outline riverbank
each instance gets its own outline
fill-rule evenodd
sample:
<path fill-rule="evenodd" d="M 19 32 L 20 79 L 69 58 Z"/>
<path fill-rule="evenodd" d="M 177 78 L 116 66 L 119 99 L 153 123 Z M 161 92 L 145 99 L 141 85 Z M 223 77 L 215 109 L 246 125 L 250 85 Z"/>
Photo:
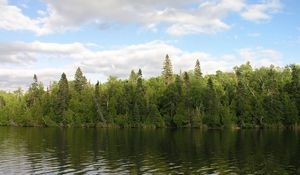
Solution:
<path fill-rule="evenodd" d="M 93 124 L 95 123 L 77 124 L 68 124 L 66 125 L 53 123 L 50 125 L 19 125 L 15 123 L 10 124 L 12 125 L 1 125 L 0 123 L 0 126 L 5 127 L 11 127 L 24 128 L 28 127 L 35 128 L 131 128 L 152 129 L 157 129 L 161 128 L 168 129 L 179 129 L 190 128 L 210 130 L 218 130 L 229 129 L 233 130 L 250 129 L 295 129 L 300 130 L 300 124 L 290 125 L 292 126 L 287 126 L 280 124 L 266 125 L 262 126 L 254 125 L 249 125 L 242 127 L 234 124 L 226 126 L 209 126 L 205 124 L 201 124 L 195 125 L 194 126 L 188 125 L 180 127 L 163 125 L 147 124 L 123 124 L 121 125 L 113 123 L 101 123 Z"/>

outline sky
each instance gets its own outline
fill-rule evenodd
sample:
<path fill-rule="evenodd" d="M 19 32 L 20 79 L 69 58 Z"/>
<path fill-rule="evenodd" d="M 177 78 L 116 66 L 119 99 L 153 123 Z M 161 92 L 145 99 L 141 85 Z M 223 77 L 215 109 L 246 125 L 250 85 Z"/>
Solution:
<path fill-rule="evenodd" d="M 63 71 L 67 74 L 68 79 L 72 80 L 77 67 L 81 67 L 88 80 L 105 82 L 110 75 L 126 79 L 132 69 L 137 70 L 141 68 L 145 78 L 161 75 L 162 66 L 166 53 L 170 56 L 175 73 L 193 69 L 195 62 L 199 59 L 203 73 L 210 74 L 218 70 L 231 72 L 233 67 L 249 61 L 254 68 L 273 65 L 282 67 L 293 63 L 300 64 L 300 0 L 294 0 L 139 0 L 36 0 L 0 0 L 0 89 L 12 91 L 20 87 L 26 90 L 31 83 L 33 75 L 37 75 L 40 81 L 47 85 L 51 82 L 59 80 Z"/>

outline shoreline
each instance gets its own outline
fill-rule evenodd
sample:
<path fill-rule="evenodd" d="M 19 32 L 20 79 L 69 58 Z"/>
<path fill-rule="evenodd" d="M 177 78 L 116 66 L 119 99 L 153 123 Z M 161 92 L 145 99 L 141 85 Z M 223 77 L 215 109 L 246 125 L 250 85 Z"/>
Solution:
<path fill-rule="evenodd" d="M 300 125 L 291 126 L 277 125 L 270 125 L 262 127 L 258 126 L 243 127 L 232 125 L 234 126 L 211 127 L 204 124 L 197 126 L 186 126 L 182 127 L 162 126 L 156 126 L 151 124 L 131 125 L 127 125 L 123 126 L 116 124 L 111 124 L 100 123 L 96 124 L 91 124 L 71 125 L 57 125 L 47 126 L 35 125 L 37 126 L 31 125 L 26 126 L 18 125 L 0 125 L 0 127 L 24 128 L 88 128 L 86 129 L 91 128 L 99 129 L 97 128 L 110 129 L 108 128 L 117 129 L 194 129 L 215 130 L 258 130 L 273 129 L 288 130 L 292 129 L 293 130 L 300 130 Z"/>

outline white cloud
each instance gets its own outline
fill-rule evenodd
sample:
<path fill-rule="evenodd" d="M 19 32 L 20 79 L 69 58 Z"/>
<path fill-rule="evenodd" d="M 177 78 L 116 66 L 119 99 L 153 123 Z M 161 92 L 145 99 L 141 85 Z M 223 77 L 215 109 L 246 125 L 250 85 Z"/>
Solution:
<path fill-rule="evenodd" d="M 249 5 L 244 9 L 247 9 L 243 12 L 241 14 L 242 17 L 248 20 L 255 21 L 260 21 L 267 20 L 271 19 L 271 13 L 278 11 L 281 7 L 279 0 L 269 0 L 265 1 L 261 2 L 263 3 Z"/>
<path fill-rule="evenodd" d="M 63 71 L 67 71 L 69 73 L 66 69 L 49 68 L 45 69 L 38 69 L 20 68 L 16 69 L 12 68 L 4 68 L 0 69 L 0 89 L 11 90 L 11 91 L 15 90 L 20 87 L 23 89 L 25 89 L 29 87 L 33 79 L 33 75 L 36 74 L 38 75 L 38 80 L 46 84 L 47 85 L 51 82 L 59 80 L 60 76 Z"/>
<path fill-rule="evenodd" d="M 0 3 L 0 27 L 1 29 L 12 30 L 25 30 L 32 31 L 38 34 L 40 34 L 44 33 L 43 29 L 39 26 L 42 24 L 40 19 L 31 19 L 30 17 L 26 16 L 23 14 L 21 9 L 16 6 L 11 5 L 10 6 L 6 0 L 1 0 Z"/>
<path fill-rule="evenodd" d="M 102 50 L 89 49 L 90 44 L 70 43 L 66 44 L 50 43 L 45 43 L 37 41 L 29 43 L 22 42 L 12 43 L 2 43 L 0 48 L 0 62 L 4 57 L 1 52 L 6 50 L 5 55 L 10 58 L 14 58 L 23 53 L 22 61 L 26 62 L 27 58 L 35 60 L 26 66 L 19 66 L 18 62 L 10 61 L 8 65 L 0 64 L 0 89 L 14 89 L 19 86 L 26 87 L 31 83 L 33 74 L 37 74 L 40 79 L 46 85 L 51 81 L 58 80 L 62 72 L 66 72 L 70 79 L 72 79 L 77 66 L 80 66 L 87 75 L 92 81 L 99 79 L 103 81 L 110 75 L 115 75 L 121 78 L 126 78 L 131 70 L 141 68 L 145 77 L 161 75 L 162 65 L 165 55 L 169 54 L 173 64 L 175 73 L 179 73 L 179 70 L 186 70 L 193 69 L 196 59 L 199 59 L 204 73 L 212 73 L 217 70 L 228 71 L 232 70 L 232 67 L 250 61 L 254 67 L 267 66 L 271 64 L 277 65 L 281 65 L 281 53 L 271 49 L 258 48 L 250 49 L 252 48 L 241 49 L 237 52 L 221 55 L 214 55 L 200 51 L 194 52 L 189 52 L 181 49 L 169 43 L 161 41 L 154 41 L 146 43 L 119 47 L 117 48 Z M 41 63 L 46 64 L 50 62 L 48 65 L 41 65 Z M 25 55 L 31 55 L 28 57 Z M 70 60 L 67 62 L 63 61 Z"/>
<path fill-rule="evenodd" d="M 29 43 L 22 42 L 8 43 L 0 43 L 0 60 L 2 63 L 13 64 L 28 64 L 36 62 L 38 58 L 44 55 L 54 57 L 61 58 L 59 57 L 70 58 L 75 58 L 80 59 L 83 57 L 78 53 L 85 53 L 87 56 L 90 52 L 83 44 L 77 43 L 66 44 L 50 43 L 44 43 L 37 41 Z"/>
<path fill-rule="evenodd" d="M 0 3 L 0 28 L 8 30 L 28 30 L 34 32 L 39 35 L 79 28 L 83 25 L 93 23 L 100 26 L 99 28 L 109 29 L 110 23 L 122 25 L 132 23 L 148 28 L 152 31 L 156 31 L 161 26 L 165 26 L 167 34 L 176 35 L 183 35 L 195 33 L 213 33 L 229 29 L 232 25 L 224 21 L 226 17 L 232 13 L 238 13 L 245 19 L 258 21 L 271 19 L 271 13 L 279 9 L 281 6 L 278 0 L 265 1 L 255 4 L 248 4 L 243 0 L 187 0 L 183 1 L 179 0 L 167 0 L 163 1 L 157 0 L 142 0 L 138 1 L 134 0 L 125 0 L 121 1 L 117 0 L 104 1 L 92 0 L 87 1 L 81 0 L 63 0 L 45 0 L 48 10 L 38 9 L 37 12 L 40 16 L 33 19 L 23 14 L 21 9 L 13 5 L 9 5 L 7 1 L 2 0 Z"/>
<path fill-rule="evenodd" d="M 253 49 L 249 48 L 243 48 L 245 49 L 240 49 L 239 52 L 240 57 L 245 61 L 250 61 L 253 65 L 254 67 L 267 66 L 272 64 L 276 66 L 278 66 L 282 65 L 282 54 L 278 51 L 271 49 L 257 48 Z"/>

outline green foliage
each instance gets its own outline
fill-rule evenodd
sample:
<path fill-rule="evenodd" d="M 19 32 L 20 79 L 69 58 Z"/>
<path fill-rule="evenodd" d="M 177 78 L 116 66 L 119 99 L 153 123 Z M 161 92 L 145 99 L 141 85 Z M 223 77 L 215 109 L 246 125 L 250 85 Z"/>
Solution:
<path fill-rule="evenodd" d="M 166 55 L 163 66 L 162 76 L 166 85 L 169 85 L 172 81 L 173 77 L 173 73 L 171 61 L 168 55 Z"/>
<path fill-rule="evenodd" d="M 202 74 L 199 60 L 197 59 L 194 70 L 194 74 L 197 79 L 201 78 L 202 76 Z"/>
<path fill-rule="evenodd" d="M 63 73 L 59 82 L 54 82 L 45 90 L 35 74 L 32 83 L 25 93 L 20 89 L 13 92 L 0 91 L 0 125 L 21 126 L 109 126 L 132 127 L 200 127 L 204 125 L 211 127 L 230 127 L 237 126 L 245 128 L 250 127 L 264 127 L 284 125 L 288 127 L 294 126 L 299 122 L 300 100 L 300 69 L 298 65 L 293 65 L 282 68 L 272 66 L 253 69 L 249 62 L 234 68 L 234 72 L 224 72 L 218 71 L 212 75 L 202 75 L 199 61 L 197 60 L 194 70 L 177 75 L 173 75 L 172 66 L 168 54 L 164 62 L 162 76 L 144 79 L 142 70 L 132 70 L 128 80 L 122 80 L 112 76 L 108 78 L 107 82 L 101 84 L 97 82 L 94 86 L 88 82 L 80 68 L 76 70 L 74 81 L 68 81 L 65 73 Z"/>
<path fill-rule="evenodd" d="M 94 105 L 95 115 L 93 121 L 95 123 L 102 122 L 106 122 L 105 120 L 102 112 L 101 101 L 99 82 L 100 81 L 98 81 L 95 86 L 94 101 Z"/>
<path fill-rule="evenodd" d="M 180 102 L 178 105 L 175 116 L 174 116 L 173 120 L 177 128 L 178 127 L 182 127 L 186 126 L 189 122 L 189 117 L 188 119 L 187 114 L 185 110 L 185 106 L 183 102 Z"/>
<path fill-rule="evenodd" d="M 6 103 L 3 96 L 0 96 L 0 109 L 4 108 L 6 105 Z"/>
<path fill-rule="evenodd" d="M 66 124 L 66 111 L 68 110 L 70 98 L 69 91 L 69 87 L 65 72 L 61 76 L 61 78 L 58 84 L 58 91 L 56 97 L 54 109 L 56 115 L 55 120 L 55 121 L 59 123 Z"/>
<path fill-rule="evenodd" d="M 87 80 L 85 76 L 83 74 L 80 68 L 81 67 L 78 67 L 75 74 L 74 87 L 76 91 L 80 93 L 86 86 L 87 84 Z"/>
<path fill-rule="evenodd" d="M 291 126 L 289 125 L 294 125 L 298 120 L 298 108 L 297 110 L 296 102 L 291 99 L 287 94 L 284 94 L 282 104 L 283 115 L 281 115 L 285 118 L 281 118 L 282 122 L 286 125 Z"/>

